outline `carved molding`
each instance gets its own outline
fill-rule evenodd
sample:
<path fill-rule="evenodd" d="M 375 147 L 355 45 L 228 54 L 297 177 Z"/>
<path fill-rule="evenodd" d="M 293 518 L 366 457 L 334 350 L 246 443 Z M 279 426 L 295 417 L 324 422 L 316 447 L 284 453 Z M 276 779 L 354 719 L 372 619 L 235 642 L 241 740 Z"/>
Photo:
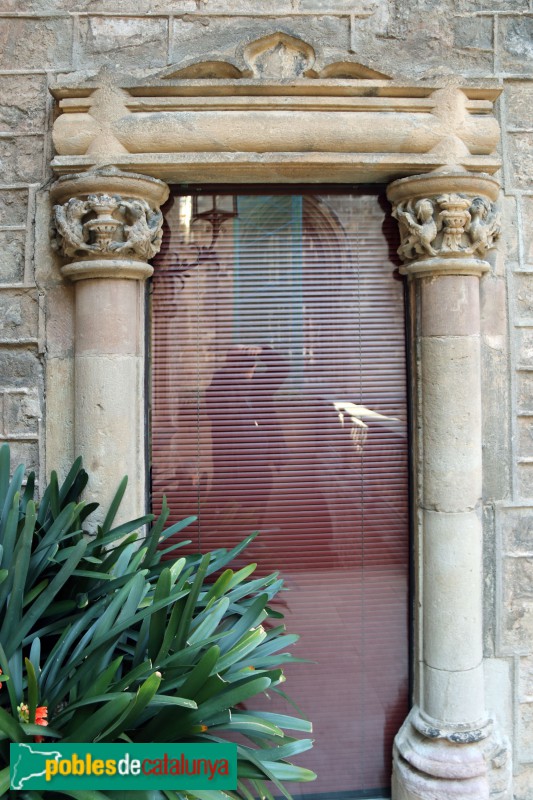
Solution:
<path fill-rule="evenodd" d="M 51 166 L 61 175 L 111 162 L 119 167 L 158 176 L 170 182 L 255 182 L 274 183 L 282 181 L 388 182 L 402 175 L 418 174 L 458 164 L 468 171 L 493 173 L 501 166 L 498 154 L 499 126 L 491 111 L 501 88 L 494 82 L 461 83 L 460 79 L 446 78 L 409 84 L 398 82 L 348 56 L 325 61 L 319 47 L 279 31 L 255 41 L 242 43 L 231 56 L 210 53 L 209 59 L 178 63 L 152 77 L 137 79 L 108 71 L 88 80 L 86 73 L 73 74 L 51 90 L 61 106 L 52 132 L 57 155 Z"/>
<path fill-rule="evenodd" d="M 293 80 L 301 78 L 315 79 L 320 78 L 338 78 L 366 80 L 391 80 L 390 76 L 363 64 L 349 57 L 342 60 L 328 61 L 323 58 L 319 48 L 297 37 L 281 31 L 277 31 L 260 38 L 240 45 L 233 56 L 210 57 L 206 60 L 198 57 L 173 64 L 160 72 L 159 77 L 164 80 L 179 79 L 242 79 Z"/>

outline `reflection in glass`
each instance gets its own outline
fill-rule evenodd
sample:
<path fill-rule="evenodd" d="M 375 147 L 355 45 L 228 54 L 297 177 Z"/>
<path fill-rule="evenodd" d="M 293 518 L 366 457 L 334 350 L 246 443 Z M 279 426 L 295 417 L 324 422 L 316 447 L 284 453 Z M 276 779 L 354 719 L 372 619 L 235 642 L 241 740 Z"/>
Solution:
<path fill-rule="evenodd" d="M 378 195 L 350 194 L 175 195 L 166 216 L 168 229 L 153 278 L 152 489 L 155 512 L 165 492 L 175 520 L 196 512 L 200 520 L 189 533 L 196 549 L 233 546 L 253 530 L 261 531 L 240 561 L 257 561 L 261 572 L 281 569 L 289 589 L 284 598 L 287 627 L 303 635 L 294 652 L 314 664 L 299 665 L 292 681 L 289 667 L 288 693 L 314 722 L 316 747 L 299 760 L 319 772 L 318 782 L 295 786 L 296 793 L 333 796 L 385 791 L 389 787 L 392 739 L 407 711 L 407 594 L 408 586 L 407 459 L 403 287 L 395 277 L 383 228 L 385 215 Z M 281 701 L 265 699 L 266 709 Z"/>

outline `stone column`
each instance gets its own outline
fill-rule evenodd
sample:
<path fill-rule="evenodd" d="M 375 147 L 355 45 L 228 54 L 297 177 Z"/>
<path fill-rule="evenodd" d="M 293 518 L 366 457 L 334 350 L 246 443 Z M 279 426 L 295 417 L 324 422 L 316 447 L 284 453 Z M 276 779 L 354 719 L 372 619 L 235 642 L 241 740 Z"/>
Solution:
<path fill-rule="evenodd" d="M 508 747 L 485 708 L 482 638 L 482 602 L 483 580 L 481 509 L 482 466 L 479 280 L 490 267 L 483 257 L 499 236 L 500 219 L 494 203 L 498 195 L 498 183 L 488 176 L 450 171 L 400 179 L 387 188 L 400 229 L 401 245 L 398 252 L 405 264 L 400 270 L 409 277 L 416 310 L 415 360 L 417 373 L 415 423 L 418 446 L 416 512 L 420 533 L 417 546 L 423 585 L 417 587 L 421 607 L 421 652 L 417 685 L 417 702 L 395 740 L 393 776 L 394 800 L 466 800 L 486 800 L 490 797 L 510 798 L 510 759 Z"/>
<path fill-rule="evenodd" d="M 90 475 L 85 497 L 101 504 L 99 511 L 92 515 L 93 526 L 101 522 L 122 477 L 128 475 L 128 487 L 116 523 L 143 515 L 146 509 L 145 396 L 144 342 L 145 338 L 145 303 L 144 280 L 154 272 L 147 261 L 157 253 L 161 243 L 162 217 L 159 207 L 168 197 L 168 187 L 161 181 L 141 175 L 123 173 L 113 167 L 62 177 L 51 188 L 55 249 L 68 260 L 61 273 L 76 284 L 75 331 L 75 447 Z"/>

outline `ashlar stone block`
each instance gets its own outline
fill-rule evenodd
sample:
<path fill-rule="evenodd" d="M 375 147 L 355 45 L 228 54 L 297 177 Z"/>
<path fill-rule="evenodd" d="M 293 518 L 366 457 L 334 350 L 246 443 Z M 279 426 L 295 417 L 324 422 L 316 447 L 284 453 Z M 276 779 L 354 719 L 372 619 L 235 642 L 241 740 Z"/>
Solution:
<path fill-rule="evenodd" d="M 0 132 L 28 133 L 43 132 L 45 125 L 45 111 L 47 95 L 46 80 L 42 75 L 19 75 L 13 76 L 3 75 L 0 84 Z"/>
<path fill-rule="evenodd" d="M 5 388 L 21 388 L 34 387 L 41 382 L 42 374 L 42 368 L 40 360 L 35 350 L 31 349 L 26 349 L 6 347 L 0 350 L 0 380 Z"/>
<path fill-rule="evenodd" d="M 519 370 L 517 372 L 516 384 L 517 386 L 517 401 L 518 411 L 523 412 L 527 412 L 533 409 L 533 371 Z"/>
<path fill-rule="evenodd" d="M 25 243 L 24 245 L 25 233 L 22 231 L 0 231 L 0 283 L 19 283 L 23 281 L 25 265 Z"/>
<path fill-rule="evenodd" d="M 167 32 L 168 20 L 163 18 L 139 17 L 103 17 L 95 16 L 80 19 L 80 40 L 79 61 L 80 67 L 85 68 L 106 64 L 118 67 L 135 69 L 141 66 L 145 68 L 163 66 L 167 63 Z"/>
<path fill-rule="evenodd" d="M 533 134 L 529 133 L 516 133 L 514 134 L 509 134 L 509 147 L 511 159 L 511 168 L 513 184 L 516 188 L 525 189 L 530 189 L 532 184 L 533 166 Z"/>
<path fill-rule="evenodd" d="M 0 69 L 6 70 L 21 69 L 39 69 L 54 68 L 68 69 L 71 64 L 72 40 L 72 19 L 67 16 L 51 16 L 42 18 L 8 17 L 0 18 Z"/>
<path fill-rule="evenodd" d="M 6 392 L 4 395 L 4 425 L 7 436 L 32 435 L 38 433 L 38 427 L 42 412 L 39 397 L 36 390 L 26 391 Z"/>
<path fill-rule="evenodd" d="M 533 557 L 522 556 L 513 558 L 509 557 L 504 559 L 503 568 L 503 606 L 504 626 L 503 637 L 506 647 L 524 652 L 530 651 L 533 638 Z"/>
<path fill-rule="evenodd" d="M 513 296 L 515 303 L 515 321 L 519 322 L 533 319 L 533 273 L 524 273 L 516 272 L 513 276 L 512 286 L 513 288 Z"/>
<path fill-rule="evenodd" d="M 533 16 L 529 15 L 517 16 L 501 17 L 499 28 L 499 42 L 500 64 L 503 70 L 510 73 L 528 73 L 533 71 Z"/>
<path fill-rule="evenodd" d="M 28 192 L 24 189 L 20 190 L 16 189 L 0 189 L 0 226 L 8 226 L 25 225 L 27 221 L 27 212 Z M 6 184 L 6 178 L 2 175 L 2 181 Z"/>
<path fill-rule="evenodd" d="M 17 136 L 12 138 L 0 139 L 0 160 L 3 166 L 2 175 L 3 182 L 11 184 L 24 183 L 36 183 L 41 181 L 44 175 L 43 152 L 43 136 Z"/>
<path fill-rule="evenodd" d="M 226 17 L 209 17 L 201 15 L 188 15 L 174 20 L 171 49 L 171 59 L 175 62 L 198 56 L 233 55 L 235 48 L 243 42 L 255 40 L 263 36 L 279 31 L 311 42 L 326 50 L 345 51 L 349 49 L 349 21 L 348 17 L 322 16 L 310 16 L 272 17 L 268 18 L 240 16 Z"/>
<path fill-rule="evenodd" d="M 522 223 L 520 230 L 522 236 L 523 254 L 524 264 L 533 268 L 533 197 L 528 196 L 524 196 L 521 203 Z M 532 96 L 532 104 L 533 102 L 533 94 Z"/>
<path fill-rule="evenodd" d="M 38 303 L 38 298 L 35 290 L 0 292 L 0 340 L 16 341 L 20 339 L 33 338 L 37 337 Z"/>
<path fill-rule="evenodd" d="M 510 127 L 515 128 L 531 128 L 533 124 L 533 83 L 522 81 L 518 82 L 510 82 L 506 84 L 505 93 L 505 98 L 507 113 L 507 122 Z"/>

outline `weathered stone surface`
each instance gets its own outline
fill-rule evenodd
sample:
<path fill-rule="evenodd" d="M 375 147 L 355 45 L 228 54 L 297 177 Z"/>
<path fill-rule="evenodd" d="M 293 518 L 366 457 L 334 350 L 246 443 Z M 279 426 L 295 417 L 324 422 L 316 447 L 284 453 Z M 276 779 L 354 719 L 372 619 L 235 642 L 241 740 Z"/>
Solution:
<path fill-rule="evenodd" d="M 421 343 L 423 363 L 422 372 L 424 451 L 423 475 L 424 485 L 424 507 L 441 511 L 460 512 L 474 508 L 481 494 L 481 406 L 479 380 L 480 358 L 478 337 L 425 337 Z"/>
<path fill-rule="evenodd" d="M 497 278 L 487 275 L 480 283 L 481 333 L 486 337 L 490 337 L 496 346 L 495 337 L 505 337 L 507 330 L 507 309 L 506 286 L 505 281 L 501 278 Z"/>
<path fill-rule="evenodd" d="M 423 279 L 420 286 L 421 302 L 421 328 L 423 336 L 452 336 L 472 335 L 478 333 L 480 324 L 479 289 L 479 279 L 474 276 L 465 276 L 458 280 L 456 276 L 441 276 L 437 282 L 431 278 Z M 450 308 L 457 308 L 458 313 L 450 316 Z"/>
<path fill-rule="evenodd" d="M 504 642 L 507 647 L 515 647 L 524 648 L 525 643 L 533 641 L 533 557 L 517 557 L 515 558 L 505 558 L 503 563 L 504 577 L 504 615 L 505 619 Z"/>
<path fill-rule="evenodd" d="M 27 221 L 27 208 L 28 194 L 27 190 L 11 189 L 0 189 L 0 225 L 7 225 L 11 226 L 18 225 L 25 225 Z M 6 183 L 6 181 L 2 177 L 3 182 Z"/>
<path fill-rule="evenodd" d="M 39 477 L 39 444 L 35 441 L 10 441 L 11 461 L 12 465 L 24 464 L 27 471 L 35 471 Z"/>
<path fill-rule="evenodd" d="M 167 20 L 162 18 L 136 17 L 102 17 L 97 16 L 80 19 L 80 39 L 79 64 L 82 69 L 105 64 L 123 68 L 148 67 L 164 66 L 167 61 Z"/>
<path fill-rule="evenodd" d="M 533 174 L 533 134 L 529 133 L 517 133 L 509 135 L 509 146 L 511 158 L 511 166 L 512 178 L 514 186 L 521 189 L 528 189 L 531 185 L 531 177 Z"/>
<path fill-rule="evenodd" d="M 519 82 L 508 82 L 505 86 L 505 98 L 507 113 L 507 122 L 510 127 L 515 128 L 531 128 L 533 124 L 533 82 L 521 81 Z"/>
<path fill-rule="evenodd" d="M 310 11 L 328 13 L 333 13 L 338 11 L 342 11 L 352 13 L 373 13 L 377 5 L 383 5 L 383 0 L 379 0 L 379 3 L 371 0 L 342 0 L 299 0 L 299 10 L 304 11 Z"/>
<path fill-rule="evenodd" d="M 72 21 L 68 16 L 62 17 L 35 18 L 13 17 L 0 19 L 0 69 L 8 70 L 17 69 L 44 69 L 52 67 L 58 69 L 68 69 L 71 63 L 72 41 Z"/>
<path fill-rule="evenodd" d="M 533 407 L 533 372 L 519 371 L 517 374 L 517 399 L 518 411 L 530 411 Z"/>
<path fill-rule="evenodd" d="M 517 200 L 513 197 L 504 197 L 501 202 L 502 222 L 502 226 L 500 242 L 498 249 L 505 258 L 506 268 L 504 275 L 508 272 L 510 263 L 518 261 L 518 243 L 519 229 L 517 217 Z"/>
<path fill-rule="evenodd" d="M 7 347 L 0 350 L 0 372 L 4 388 L 17 388 L 33 387 L 39 384 L 41 373 L 41 364 L 38 356 L 34 349 L 27 349 Z"/>
<path fill-rule="evenodd" d="M 12 231 L 0 231 L 0 283 L 18 283 L 23 281 L 24 275 L 25 262 L 24 251 L 25 253 L 24 240 L 25 236 L 24 232 Z"/>
<path fill-rule="evenodd" d="M 348 18 L 328 16 L 254 18 L 250 17 L 210 17 L 192 15 L 176 19 L 173 26 L 171 61 L 180 61 L 193 56 L 212 56 L 216 54 L 234 54 L 236 43 L 251 41 L 278 31 L 310 41 L 329 51 L 347 50 L 349 46 L 349 22 Z"/>
<path fill-rule="evenodd" d="M 518 437 L 517 446 L 517 453 L 519 457 L 531 457 L 533 454 L 533 416 L 529 416 L 525 417 L 520 417 L 517 422 Z M 533 545 L 533 539 L 531 543 Z"/>
<path fill-rule="evenodd" d="M 42 413 L 39 395 L 35 389 L 30 391 L 13 391 L 4 393 L 4 423 L 6 435 L 14 437 L 20 435 L 37 434 Z"/>
<path fill-rule="evenodd" d="M 507 361 L 508 357 L 506 337 L 489 337 L 483 334 L 481 345 L 483 413 L 482 417 L 483 465 L 483 496 L 486 501 L 505 499 L 510 493 L 510 475 L 511 469 L 508 457 L 508 447 L 511 421 L 510 404 L 510 393 L 507 375 Z"/>
<path fill-rule="evenodd" d="M 533 697 L 532 701 L 527 703 L 520 703 L 519 708 L 519 740 L 518 745 L 521 758 L 526 761 L 533 761 Z"/>
<path fill-rule="evenodd" d="M 46 79 L 39 75 L 18 75 L 16 76 L 2 76 L 0 83 L 0 132 L 31 133 L 44 131 L 45 122 L 45 109 L 47 97 Z"/>
<path fill-rule="evenodd" d="M 492 658 L 484 660 L 484 669 L 486 689 L 486 705 L 491 717 L 495 717 L 502 726 L 504 732 L 510 737 L 513 731 L 513 692 L 512 673 L 513 663 L 511 659 Z"/>
<path fill-rule="evenodd" d="M 533 552 L 533 520 L 532 509 L 527 507 L 508 507 L 498 509 L 498 524 L 501 529 L 503 551 L 517 554 L 524 553 Z"/>
<path fill-rule="evenodd" d="M 517 491 L 518 497 L 525 498 L 533 498 L 533 463 L 522 463 L 517 466 Z"/>
<path fill-rule="evenodd" d="M 264 15 L 269 15 L 281 13 L 290 13 L 294 11 L 295 5 L 294 0 L 268 0 L 268 3 L 258 3 L 257 0 L 224 0 L 223 7 L 219 0 L 201 0 L 195 6 L 194 11 L 199 11 L 207 14 L 224 11 L 237 14 Z M 342 0 L 340 0 L 339 7 L 342 7 Z M 327 11 L 331 12 L 333 8 L 328 8 Z"/>
<path fill-rule="evenodd" d="M 413 0 L 413 2 L 392 5 L 385 31 L 376 30 L 379 14 L 366 20 L 356 20 L 353 42 L 353 49 L 363 61 L 377 67 L 378 62 L 383 71 L 394 76 L 460 74 L 465 75 L 492 74 L 492 52 L 478 49 L 480 45 L 471 43 L 460 31 L 464 18 L 455 19 L 456 5 L 453 0 L 438 2 L 434 0 Z M 487 47 L 489 39 L 488 23 L 483 21 L 480 25 L 479 42 Z M 456 36 L 465 44 L 454 42 Z"/>
<path fill-rule="evenodd" d="M 520 364 L 533 367 L 533 328 L 519 328 L 516 333 L 516 343 L 518 359 Z"/>
<path fill-rule="evenodd" d="M 46 433 L 45 470 L 48 475 L 52 469 L 56 469 L 60 475 L 65 476 L 77 455 L 74 445 L 74 398 L 75 394 L 74 379 L 74 363 L 72 358 L 54 357 L 47 359 L 46 376 L 46 408 L 45 427 Z"/>
<path fill-rule="evenodd" d="M 457 0 L 456 5 L 457 12 L 464 13 L 508 11 L 512 12 L 525 11 L 529 11 L 529 0 Z"/>
<path fill-rule="evenodd" d="M 74 286 L 69 282 L 47 287 L 45 302 L 46 318 L 46 342 L 48 355 L 52 358 L 73 356 L 74 340 Z"/>
<path fill-rule="evenodd" d="M 43 177 L 43 136 L 20 136 L 11 138 L 0 139 L 0 160 L 4 167 L 2 171 L 2 178 L 5 183 L 33 183 L 40 182 Z"/>
<path fill-rule="evenodd" d="M 36 290 L 26 290 L 6 291 L 0 293 L 0 340 L 13 340 L 31 338 L 36 338 L 37 334 L 38 306 L 38 300 Z"/>
<path fill-rule="evenodd" d="M 515 305 L 517 321 L 524 321 L 533 319 L 533 273 L 520 273 L 518 272 L 513 275 L 513 295 L 515 299 Z"/>
<path fill-rule="evenodd" d="M 503 70 L 509 73 L 533 73 L 533 16 L 512 16 L 510 17 L 502 17 L 499 28 L 500 46 L 500 63 Z"/>
<path fill-rule="evenodd" d="M 525 264 L 529 266 L 533 266 L 533 197 L 529 196 L 524 196 L 521 201 L 522 223 L 520 227 L 520 234 L 522 235 L 523 247 L 523 255 Z"/>
<path fill-rule="evenodd" d="M 533 766 L 526 766 L 522 765 L 517 768 L 517 771 L 514 776 L 513 783 L 514 800 L 531 800 L 531 788 L 533 785 Z"/>
<path fill-rule="evenodd" d="M 39 13 L 46 13 L 63 11 L 72 12 L 121 12 L 130 11 L 135 14 L 164 12 L 169 13 L 183 13 L 189 11 L 194 11 L 198 9 L 198 2 L 205 4 L 205 0 L 154 0 L 138 0 L 134 7 L 130 6 L 126 9 L 122 0 L 3 0 L 3 6 L 6 11 L 13 11 Z"/>
<path fill-rule="evenodd" d="M 519 659 L 519 683 L 518 692 L 519 700 L 523 702 L 533 702 L 533 656 L 525 656 Z"/>
<path fill-rule="evenodd" d="M 456 17 L 454 20 L 454 46 L 470 50 L 492 50 L 493 44 L 493 21 L 492 17 Z"/>

